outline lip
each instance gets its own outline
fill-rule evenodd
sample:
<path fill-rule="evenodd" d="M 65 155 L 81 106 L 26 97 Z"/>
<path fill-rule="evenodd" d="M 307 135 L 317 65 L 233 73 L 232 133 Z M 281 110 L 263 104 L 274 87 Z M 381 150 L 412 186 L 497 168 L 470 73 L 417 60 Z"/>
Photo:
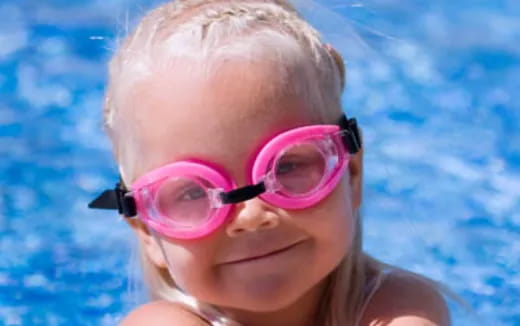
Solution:
<path fill-rule="evenodd" d="M 266 258 L 280 254 L 290 250 L 304 242 L 303 240 L 296 242 L 287 246 L 285 246 L 281 248 L 273 250 L 271 250 L 265 253 L 257 254 L 250 256 L 244 258 L 234 259 L 221 263 L 221 265 L 227 265 L 244 263 L 258 260 Z"/>

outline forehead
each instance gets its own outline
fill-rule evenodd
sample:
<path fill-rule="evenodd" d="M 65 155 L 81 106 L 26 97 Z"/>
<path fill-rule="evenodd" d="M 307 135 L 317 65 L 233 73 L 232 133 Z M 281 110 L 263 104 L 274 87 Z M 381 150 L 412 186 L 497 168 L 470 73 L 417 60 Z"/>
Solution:
<path fill-rule="evenodd" d="M 316 123 L 317 118 L 299 97 L 287 89 L 287 77 L 279 68 L 266 62 L 262 63 L 236 63 L 229 62 L 221 65 L 212 72 L 211 77 L 205 77 L 195 70 L 179 65 L 168 71 L 158 72 L 135 86 L 127 104 L 126 123 L 129 127 L 131 143 L 124 145 L 133 147 L 134 158 L 139 160 L 135 167 L 134 178 L 152 169 L 173 161 L 190 158 L 197 158 L 214 162 L 231 170 L 235 169 L 238 161 L 242 166 L 258 145 L 274 134 L 284 130 L 307 124 Z"/>

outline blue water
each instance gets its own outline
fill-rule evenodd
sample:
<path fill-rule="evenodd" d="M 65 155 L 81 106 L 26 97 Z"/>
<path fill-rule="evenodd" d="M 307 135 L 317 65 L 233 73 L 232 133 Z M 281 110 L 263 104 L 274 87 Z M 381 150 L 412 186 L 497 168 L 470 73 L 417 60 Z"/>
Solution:
<path fill-rule="evenodd" d="M 365 138 L 364 236 L 366 249 L 377 257 L 443 281 L 472 306 L 483 325 L 520 325 L 520 100 L 520 2 L 516 0 L 466 0 L 450 1 L 392 0 L 354 1 L 323 0 L 327 7 L 310 8 L 302 3 L 302 10 L 347 58 L 348 84 L 344 102 L 346 111 L 360 120 Z M 101 189 L 111 186 L 117 175 L 106 136 L 102 135 L 100 117 L 106 62 L 114 47 L 114 40 L 151 1 L 129 1 L 0 0 L 0 171 L 0 325 L 113 325 L 131 306 L 128 296 L 129 240 L 132 236 L 126 225 L 111 213 L 86 210 L 86 203 Z"/>

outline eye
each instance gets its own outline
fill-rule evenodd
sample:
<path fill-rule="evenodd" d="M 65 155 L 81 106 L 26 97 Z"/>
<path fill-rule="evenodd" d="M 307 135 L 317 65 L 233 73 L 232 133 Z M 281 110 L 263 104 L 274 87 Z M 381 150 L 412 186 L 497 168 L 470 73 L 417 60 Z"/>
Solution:
<path fill-rule="evenodd" d="M 295 171 L 304 169 L 304 168 L 309 164 L 302 161 L 296 161 L 295 160 L 291 161 L 279 162 L 276 167 L 276 174 L 278 175 L 282 175 L 290 173 Z"/>
<path fill-rule="evenodd" d="M 190 188 L 182 191 L 180 195 L 178 196 L 177 200 L 180 201 L 186 201 L 202 199 L 206 197 L 206 192 L 203 188 L 199 187 L 192 187 Z"/>
<path fill-rule="evenodd" d="M 325 174 L 325 158 L 320 150 L 315 143 L 308 142 L 290 146 L 282 153 L 276 162 L 275 171 L 275 175 L 278 182 L 286 192 L 296 195 L 307 193 L 319 185 Z"/>

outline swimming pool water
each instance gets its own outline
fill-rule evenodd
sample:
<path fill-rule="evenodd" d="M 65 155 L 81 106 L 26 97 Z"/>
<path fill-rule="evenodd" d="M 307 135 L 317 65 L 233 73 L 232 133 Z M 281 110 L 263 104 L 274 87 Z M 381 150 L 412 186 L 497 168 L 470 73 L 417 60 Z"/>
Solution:
<path fill-rule="evenodd" d="M 348 1 L 330 0 L 314 5 L 302 0 L 298 5 L 345 56 L 349 79 L 344 101 L 346 113 L 357 117 L 364 130 L 365 148 L 364 233 L 366 250 L 379 258 L 441 280 L 474 307 L 483 325 L 520 325 L 520 100 L 520 3 L 516 0 L 446 1 L 394 0 Z M 131 306 L 128 290 L 130 230 L 112 213 L 86 210 L 86 204 L 99 190 L 111 187 L 117 175 L 107 139 L 101 132 L 100 116 L 107 60 L 114 47 L 114 40 L 151 1 L 62 1 L 0 1 L 0 179 L 0 325 L 113 325 Z M 463 317 L 455 315 L 461 326 Z"/>

